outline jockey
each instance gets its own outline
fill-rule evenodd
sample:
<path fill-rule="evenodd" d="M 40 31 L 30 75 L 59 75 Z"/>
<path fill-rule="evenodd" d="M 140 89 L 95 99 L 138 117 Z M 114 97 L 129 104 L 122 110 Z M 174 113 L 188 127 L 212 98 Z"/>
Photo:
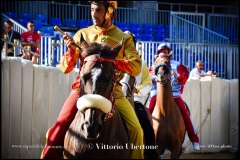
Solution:
<path fill-rule="evenodd" d="M 199 142 L 199 138 L 193 127 L 192 121 L 191 120 L 184 102 L 181 97 L 181 95 L 183 91 L 184 86 L 188 78 L 189 74 L 189 72 L 186 67 L 179 62 L 174 60 L 172 60 L 172 54 L 171 47 L 169 43 L 163 43 L 158 46 L 157 51 L 156 57 L 156 61 L 163 56 L 168 56 L 170 60 L 171 68 L 171 83 L 173 95 L 175 101 L 180 110 L 181 113 L 183 117 L 187 132 L 190 140 L 193 144 L 194 151 L 195 150 L 200 150 Z M 150 91 L 152 92 L 152 96 L 148 110 L 152 113 L 153 110 L 156 102 L 156 97 L 157 93 L 156 90 Z M 155 75 L 152 79 L 155 82 L 152 82 L 156 85 Z M 152 88 L 156 89 L 156 86 Z"/>
<path fill-rule="evenodd" d="M 148 98 L 148 94 L 150 93 L 152 84 L 151 81 L 151 77 L 149 72 L 148 69 L 146 62 L 143 59 L 142 62 L 141 73 L 136 76 L 135 75 L 136 83 L 135 81 L 134 97 L 134 101 L 137 101 L 145 105 L 146 102 Z M 128 31 L 125 31 L 125 33 L 130 34 L 133 38 L 133 40 L 136 47 L 136 42 L 137 42 L 134 34 Z M 142 57 L 142 53 L 140 51 L 139 53 L 140 57 Z"/>
<path fill-rule="evenodd" d="M 133 91 L 134 101 L 134 108 L 143 129 L 144 133 L 145 145 L 154 146 L 155 144 L 155 136 L 154 131 L 145 108 L 145 104 L 147 100 L 150 93 L 151 87 L 151 79 L 146 62 L 142 59 L 142 65 L 140 74 L 138 74 L 135 78 L 135 82 Z M 158 153 L 157 155 L 156 149 L 148 149 L 150 150 L 146 150 L 145 158 L 150 159 L 157 159 L 158 157 Z M 124 79 L 121 80 L 124 80 L 119 82 L 122 83 L 123 87 L 122 87 L 124 96 L 127 96 L 126 90 L 125 83 Z M 128 31 L 124 32 L 132 36 L 135 46 L 136 47 L 137 42 L 134 34 Z M 141 53 L 139 50 L 139 54 L 141 58 Z"/>
<path fill-rule="evenodd" d="M 141 70 L 141 59 L 139 55 L 137 50 L 135 49 L 133 40 L 131 36 L 122 32 L 121 30 L 112 24 L 112 18 L 115 18 L 117 6 L 117 1 L 90 1 L 91 5 L 91 14 L 93 21 L 93 25 L 86 28 L 81 29 L 75 34 L 73 38 L 67 34 L 63 35 L 64 43 L 67 45 L 68 49 L 64 55 L 61 60 L 61 66 L 62 70 L 65 74 L 71 72 L 74 68 L 80 58 L 82 65 L 83 59 L 81 54 L 81 50 L 76 47 L 73 43 L 78 44 L 76 45 L 81 46 L 80 41 L 81 35 L 83 36 L 87 43 L 96 42 L 101 44 L 104 43 L 108 43 L 112 48 L 117 44 L 124 38 L 123 42 L 123 46 L 120 50 L 116 58 L 116 62 L 118 67 L 117 70 L 123 75 L 125 72 L 130 75 L 135 76 L 139 74 Z M 41 158 L 61 158 L 63 154 L 64 137 L 71 123 L 74 118 L 77 111 L 76 103 L 80 95 L 80 80 L 79 75 L 72 85 L 72 90 L 69 96 L 65 102 L 60 113 L 56 123 L 49 129 L 46 135 L 47 137 L 47 142 L 45 147 L 42 153 Z M 129 137 L 129 141 L 134 145 L 139 146 L 143 146 L 143 131 L 134 110 L 129 102 L 123 94 L 121 85 L 117 83 L 114 93 L 116 98 L 115 102 L 116 106 L 125 122 Z M 139 159 L 144 159 L 144 154 L 143 147 L 138 147 L 138 148 L 130 150 L 130 158 Z M 63 148 L 57 148 L 53 146 L 60 146 Z"/>

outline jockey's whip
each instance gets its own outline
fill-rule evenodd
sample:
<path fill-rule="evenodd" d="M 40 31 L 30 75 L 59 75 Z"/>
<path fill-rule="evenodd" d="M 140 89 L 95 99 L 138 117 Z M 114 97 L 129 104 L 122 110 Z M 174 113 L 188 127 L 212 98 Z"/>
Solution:
<path fill-rule="evenodd" d="M 147 99 L 145 101 L 144 106 L 146 106 L 148 100 L 150 95 L 150 93 L 148 93 Z"/>
<path fill-rule="evenodd" d="M 62 35 L 66 35 L 66 33 L 61 30 L 58 26 L 54 26 L 54 30 L 57 31 Z M 80 46 L 78 46 L 74 41 L 72 44 L 81 50 L 82 50 Z"/>

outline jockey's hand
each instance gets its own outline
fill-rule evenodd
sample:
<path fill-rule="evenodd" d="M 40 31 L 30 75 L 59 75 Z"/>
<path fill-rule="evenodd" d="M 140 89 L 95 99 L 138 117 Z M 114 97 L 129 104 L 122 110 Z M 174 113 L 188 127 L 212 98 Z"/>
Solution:
<path fill-rule="evenodd" d="M 133 93 L 136 93 L 136 95 L 139 91 L 135 86 L 133 89 Z"/>
<path fill-rule="evenodd" d="M 76 50 L 76 46 L 73 45 L 74 41 L 72 37 L 68 34 L 66 33 L 67 34 L 63 35 L 64 43 L 68 48 L 72 50 Z"/>
<path fill-rule="evenodd" d="M 175 71 L 171 71 L 171 75 L 174 75 L 175 77 L 176 73 Z"/>

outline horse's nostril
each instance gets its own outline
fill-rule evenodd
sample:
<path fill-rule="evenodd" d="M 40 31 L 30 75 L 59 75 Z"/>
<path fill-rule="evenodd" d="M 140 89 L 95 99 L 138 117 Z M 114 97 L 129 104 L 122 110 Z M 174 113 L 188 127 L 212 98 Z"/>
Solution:
<path fill-rule="evenodd" d="M 99 134 L 102 130 L 103 126 L 99 124 L 95 123 L 92 124 L 86 123 L 84 124 L 83 125 L 82 130 L 88 134 L 91 135 L 95 135 Z"/>
<path fill-rule="evenodd" d="M 84 122 L 81 127 L 82 130 L 88 130 L 89 126 L 89 122 Z"/>

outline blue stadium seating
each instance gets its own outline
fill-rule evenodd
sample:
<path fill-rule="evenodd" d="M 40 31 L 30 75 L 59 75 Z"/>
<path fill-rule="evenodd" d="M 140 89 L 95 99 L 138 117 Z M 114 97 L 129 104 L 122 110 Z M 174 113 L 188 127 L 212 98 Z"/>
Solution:
<path fill-rule="evenodd" d="M 141 40 L 144 41 L 152 41 L 152 33 L 142 33 L 141 36 Z"/>
<path fill-rule="evenodd" d="M 42 34 L 44 36 L 54 36 L 54 30 L 52 26 L 45 26 L 41 28 Z"/>
<path fill-rule="evenodd" d="M 151 24 L 144 24 L 146 23 L 142 24 L 142 33 L 146 34 L 144 33 L 150 34 L 151 32 L 151 35 L 153 31 L 152 26 Z"/>
<path fill-rule="evenodd" d="M 154 31 L 153 37 L 153 41 L 160 41 L 161 42 L 165 40 L 165 32 L 164 25 L 160 24 L 155 24 L 154 26 L 153 33 Z"/>
<path fill-rule="evenodd" d="M 60 27 L 63 26 L 60 19 L 58 18 L 50 18 L 50 22 L 49 23 L 50 25 L 54 25 L 55 27 L 55 25 Z"/>
<path fill-rule="evenodd" d="M 55 40 L 60 40 L 62 35 L 58 33 L 55 35 Z"/>
<path fill-rule="evenodd" d="M 15 12 L 6 12 L 5 14 L 9 17 L 15 20 L 17 20 L 17 17 Z"/>
<path fill-rule="evenodd" d="M 165 38 L 164 34 L 154 34 L 153 39 L 153 41 L 162 42 L 166 39 Z"/>
<path fill-rule="evenodd" d="M 34 22 L 35 26 L 35 32 L 36 32 L 42 28 L 42 21 L 40 20 L 31 20 Z"/>
<path fill-rule="evenodd" d="M 45 15 L 41 14 L 36 14 L 36 17 L 35 15 L 36 20 L 40 20 L 42 23 L 42 25 L 47 25 L 48 23 Z"/>
<path fill-rule="evenodd" d="M 27 21 L 27 22 L 32 20 L 32 16 L 28 13 L 21 13 L 20 18 L 21 19 L 23 19 Z"/>
<path fill-rule="evenodd" d="M 73 19 L 67 18 L 63 20 L 63 25 L 67 27 L 71 27 L 76 28 L 76 23 Z"/>
<path fill-rule="evenodd" d="M 161 24 L 155 24 L 154 27 L 153 31 L 155 35 L 156 34 L 163 34 L 164 35 L 165 34 L 165 30 L 163 25 Z"/>
<path fill-rule="evenodd" d="M 141 31 L 141 30 L 139 26 L 139 24 L 135 23 L 130 23 L 128 27 L 128 30 L 134 34 L 136 38 L 136 40 L 141 40 L 141 35 L 140 37 Z"/>
<path fill-rule="evenodd" d="M 88 21 L 86 20 L 77 20 L 77 25 L 76 26 L 80 28 L 86 28 L 90 25 L 88 25 Z"/>
<path fill-rule="evenodd" d="M 21 24 L 23 27 L 27 28 L 27 25 L 28 21 L 22 18 L 18 19 L 17 22 Z"/>
<path fill-rule="evenodd" d="M 152 41 L 152 33 L 153 31 L 152 26 L 153 25 L 149 24 L 144 23 L 143 25 L 142 23 L 142 27 L 141 32 L 142 30 L 141 35 L 141 40 L 144 41 Z"/>
<path fill-rule="evenodd" d="M 123 32 L 128 30 L 127 25 L 125 22 L 117 22 L 116 25 L 117 27 L 123 31 Z"/>

